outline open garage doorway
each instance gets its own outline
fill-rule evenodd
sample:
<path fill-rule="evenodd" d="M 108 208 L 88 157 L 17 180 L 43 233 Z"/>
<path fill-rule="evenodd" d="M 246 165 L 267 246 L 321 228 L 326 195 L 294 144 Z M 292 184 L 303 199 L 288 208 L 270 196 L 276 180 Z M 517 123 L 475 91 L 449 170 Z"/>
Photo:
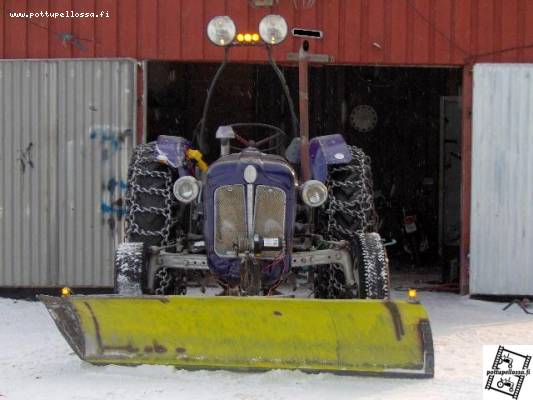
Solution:
<path fill-rule="evenodd" d="M 378 216 L 377 228 L 386 241 L 394 285 L 400 286 L 414 283 L 436 285 L 457 283 L 459 271 L 461 155 L 461 70 L 449 68 L 366 67 L 352 66 L 322 66 L 310 68 L 310 137 L 342 132 L 348 143 L 362 148 L 371 159 L 374 178 L 374 199 Z M 218 126 L 239 122 L 259 122 L 273 124 L 286 131 L 290 140 L 292 133 L 288 106 L 277 78 L 268 64 L 228 64 L 213 95 L 206 121 L 206 134 L 200 146 L 210 163 L 218 156 L 218 143 L 214 135 Z M 209 84 L 217 69 L 217 64 L 165 62 L 149 62 L 147 72 L 147 140 L 154 140 L 159 134 L 178 135 L 191 138 L 202 116 L 202 110 Z M 295 67 L 284 66 L 284 71 L 295 105 L 298 101 L 298 75 Z"/>

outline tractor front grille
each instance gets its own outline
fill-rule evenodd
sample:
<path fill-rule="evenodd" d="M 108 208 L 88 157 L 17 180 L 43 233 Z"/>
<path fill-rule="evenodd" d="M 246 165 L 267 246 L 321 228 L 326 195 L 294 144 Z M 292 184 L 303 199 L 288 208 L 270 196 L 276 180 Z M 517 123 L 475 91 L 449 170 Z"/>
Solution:
<path fill-rule="evenodd" d="M 214 246 L 216 254 L 220 256 L 225 256 L 234 255 L 234 249 L 237 244 L 240 237 L 246 237 L 245 201 L 244 190 L 244 186 L 239 184 L 234 185 L 228 185 L 217 188 L 215 192 L 215 241 Z"/>
<path fill-rule="evenodd" d="M 255 194 L 254 232 L 264 238 L 283 238 L 285 230 L 285 213 L 286 207 L 285 192 L 277 187 L 259 185 L 256 189 Z M 273 258 L 279 255 L 278 249 L 273 251 L 265 250 L 261 253 L 263 258 Z"/>
<path fill-rule="evenodd" d="M 260 185 L 256 187 L 255 208 L 254 232 L 264 238 L 284 238 L 284 233 L 286 202 L 285 192 L 279 188 Z"/>
<path fill-rule="evenodd" d="M 285 235 L 286 194 L 281 188 L 263 185 L 259 185 L 254 188 L 255 196 L 253 203 L 253 216 L 246 217 L 247 210 L 244 184 L 222 186 L 215 190 L 214 199 L 215 208 L 214 213 L 215 217 L 214 246 L 216 254 L 220 256 L 235 256 L 235 248 L 239 243 L 239 239 L 248 239 L 247 220 L 253 220 L 253 232 L 264 238 L 276 238 L 283 239 Z M 265 251 L 262 256 L 266 258 L 277 256 L 277 251 Z"/>

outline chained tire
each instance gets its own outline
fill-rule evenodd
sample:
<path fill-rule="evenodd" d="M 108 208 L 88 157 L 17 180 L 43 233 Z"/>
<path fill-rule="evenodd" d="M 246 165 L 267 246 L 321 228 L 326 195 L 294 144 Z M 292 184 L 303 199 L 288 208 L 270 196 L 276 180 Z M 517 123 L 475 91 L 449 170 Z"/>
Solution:
<path fill-rule="evenodd" d="M 355 250 L 357 254 L 354 258 L 355 273 L 359 276 L 359 292 L 358 294 L 360 298 L 375 299 L 389 299 L 390 295 L 390 285 L 389 264 L 385 249 L 378 233 L 373 232 L 371 233 L 360 233 L 355 243 Z"/>
<path fill-rule="evenodd" d="M 390 295 L 390 283 L 389 264 L 385 249 L 378 233 L 359 233 L 355 240 L 351 241 L 351 249 L 354 266 L 354 275 L 359 284 L 355 287 L 348 287 L 345 282 L 344 270 L 340 266 L 334 265 L 324 266 L 315 273 L 315 298 L 348 299 L 358 298 L 365 299 L 389 299 Z"/>
<path fill-rule="evenodd" d="M 354 273 L 359 281 L 358 287 L 350 287 L 346 285 L 343 269 L 336 265 L 318 268 L 315 274 L 314 293 L 316 298 L 371 298 L 384 299 L 389 297 L 389 274 L 388 261 L 378 233 L 367 233 L 374 230 L 376 218 L 373 197 L 373 186 L 370 159 L 362 150 L 355 146 L 351 146 L 352 161 L 347 164 L 331 166 L 326 184 L 328 188 L 328 201 L 320 215 L 320 219 L 326 220 L 326 239 L 332 241 L 347 240 L 350 244 L 354 265 Z"/>
<path fill-rule="evenodd" d="M 124 242 L 119 245 L 115 253 L 114 268 L 114 292 L 121 295 L 134 296 L 142 295 L 143 291 L 143 276 L 146 264 L 146 250 L 143 243 L 135 242 Z"/>
<path fill-rule="evenodd" d="M 155 142 L 138 145 L 134 150 L 128 171 L 128 179 L 126 197 L 127 214 L 126 219 L 126 236 L 128 244 L 143 244 L 145 258 L 150 246 L 165 246 L 175 240 L 176 227 L 172 225 L 177 221 L 178 204 L 173 194 L 174 177 L 172 170 L 167 166 L 155 160 Z M 172 271 L 164 269 L 157 272 L 154 281 L 156 294 L 171 294 L 176 292 Z M 145 292 L 143 283 L 147 280 L 145 269 L 140 272 L 140 289 Z"/>
<path fill-rule="evenodd" d="M 140 144 L 135 148 L 128 171 L 128 180 L 126 196 L 126 205 L 128 210 L 126 230 L 128 242 L 143 242 L 146 247 L 166 245 L 174 238 L 171 226 L 177 204 L 172 192 L 174 179 L 170 168 L 154 160 L 155 148 L 155 143 Z"/>

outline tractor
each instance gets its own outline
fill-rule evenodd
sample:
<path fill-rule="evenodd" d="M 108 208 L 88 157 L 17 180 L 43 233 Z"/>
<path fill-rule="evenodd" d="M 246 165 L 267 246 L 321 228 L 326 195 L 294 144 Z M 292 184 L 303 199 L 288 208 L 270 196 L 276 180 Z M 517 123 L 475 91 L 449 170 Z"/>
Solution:
<path fill-rule="evenodd" d="M 407 301 L 391 301 L 388 259 L 381 239 L 374 229 L 376 218 L 374 209 L 370 160 L 360 148 L 348 144 L 342 134 L 336 133 L 310 137 L 308 119 L 308 42 L 303 39 L 298 56 L 300 84 L 299 119 L 284 76 L 272 55 L 272 48 L 289 36 L 288 24 L 281 15 L 266 15 L 261 21 L 257 33 L 240 33 L 229 16 L 216 16 L 207 23 L 207 36 L 213 44 L 224 48 L 224 59 L 211 82 L 200 121 L 191 138 L 161 135 L 153 142 L 136 146 L 128 169 L 126 241 L 118 246 L 115 259 L 114 295 L 41 297 L 66 339 L 81 358 L 95 364 L 167 364 L 190 368 L 219 368 L 257 370 L 279 368 L 337 372 L 427 377 L 433 376 L 433 348 L 427 313 L 414 296 Z M 289 134 L 275 124 L 237 122 L 219 127 L 214 134 L 220 145 L 219 157 L 208 166 L 200 150 L 206 141 L 206 124 L 213 91 L 227 64 L 229 50 L 242 45 L 263 48 L 284 92 L 291 119 Z M 282 286 L 290 273 L 302 267 L 311 272 L 313 300 L 285 294 Z M 189 282 L 197 275 L 209 276 L 222 288 L 218 296 L 186 295 Z"/>

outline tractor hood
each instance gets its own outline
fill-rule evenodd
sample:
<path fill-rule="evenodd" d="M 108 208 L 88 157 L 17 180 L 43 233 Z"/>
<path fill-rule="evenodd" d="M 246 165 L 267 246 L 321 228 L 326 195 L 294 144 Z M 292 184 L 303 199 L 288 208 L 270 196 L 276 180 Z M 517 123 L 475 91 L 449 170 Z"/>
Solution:
<path fill-rule="evenodd" d="M 296 191 L 296 176 L 292 167 L 281 157 L 262 153 L 254 148 L 248 148 L 240 153 L 232 154 L 221 158 L 209 167 L 203 193 L 205 218 L 204 234 L 209 265 L 213 273 L 222 281 L 232 285 L 239 284 L 242 257 L 238 256 L 239 252 L 244 250 L 243 243 L 255 236 L 280 243 L 280 248 L 275 251 L 266 251 L 260 255 L 264 258 L 263 283 L 269 285 L 278 280 L 289 268 L 297 196 Z"/>

